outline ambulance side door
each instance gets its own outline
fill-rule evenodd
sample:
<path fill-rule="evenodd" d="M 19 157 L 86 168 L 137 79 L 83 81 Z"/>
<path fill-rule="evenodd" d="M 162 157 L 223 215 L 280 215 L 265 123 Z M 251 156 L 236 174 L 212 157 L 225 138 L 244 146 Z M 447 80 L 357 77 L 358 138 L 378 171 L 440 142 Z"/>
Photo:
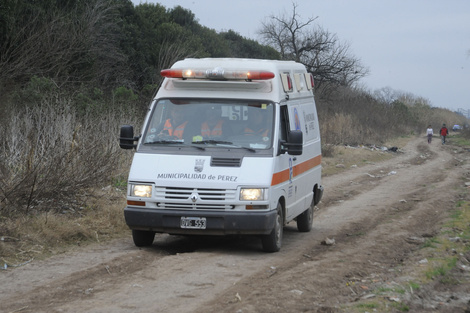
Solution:
<path fill-rule="evenodd" d="M 290 220 L 298 215 L 303 210 L 303 203 L 298 196 L 299 188 L 299 182 L 295 175 L 295 167 L 300 157 L 286 153 L 281 155 L 283 162 L 289 171 L 289 179 L 287 185 L 286 214 L 286 219 Z M 287 140 L 287 132 L 294 130 L 302 130 L 300 124 L 298 113 L 299 106 L 294 104 L 287 105 L 281 106 L 281 123 L 280 140 Z"/>

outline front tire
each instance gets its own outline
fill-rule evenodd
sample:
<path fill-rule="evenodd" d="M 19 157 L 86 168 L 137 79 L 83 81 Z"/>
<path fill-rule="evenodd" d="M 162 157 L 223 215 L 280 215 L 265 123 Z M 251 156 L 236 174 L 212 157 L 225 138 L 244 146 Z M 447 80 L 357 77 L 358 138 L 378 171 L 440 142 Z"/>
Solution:
<path fill-rule="evenodd" d="M 149 231 L 136 230 L 132 230 L 132 235 L 134 243 L 137 247 L 144 247 L 152 245 L 153 242 L 155 237 L 155 232 Z"/>
<path fill-rule="evenodd" d="M 277 214 L 275 224 L 273 229 L 269 235 L 262 236 L 262 243 L 263 251 L 268 252 L 278 252 L 282 246 L 283 230 L 283 216 L 282 205 L 278 202 L 277 210 Z"/>

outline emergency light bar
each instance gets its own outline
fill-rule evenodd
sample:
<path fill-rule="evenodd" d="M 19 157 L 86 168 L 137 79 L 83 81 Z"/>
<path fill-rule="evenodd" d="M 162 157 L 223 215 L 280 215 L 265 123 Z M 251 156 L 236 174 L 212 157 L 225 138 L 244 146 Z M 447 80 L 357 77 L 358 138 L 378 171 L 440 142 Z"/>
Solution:
<path fill-rule="evenodd" d="M 275 74 L 271 72 L 267 71 L 234 70 L 226 70 L 222 68 L 216 68 L 212 69 L 165 69 L 160 72 L 161 76 L 169 78 L 179 78 L 186 79 L 190 78 L 197 79 L 230 80 L 268 80 L 274 78 Z"/>

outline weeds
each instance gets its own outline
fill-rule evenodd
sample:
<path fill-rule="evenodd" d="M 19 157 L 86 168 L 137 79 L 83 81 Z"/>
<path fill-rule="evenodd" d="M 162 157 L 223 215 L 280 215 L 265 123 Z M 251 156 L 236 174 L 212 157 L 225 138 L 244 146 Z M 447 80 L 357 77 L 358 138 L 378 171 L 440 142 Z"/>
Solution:
<path fill-rule="evenodd" d="M 70 245 L 109 239 L 126 231 L 122 210 L 125 205 L 125 195 L 127 173 L 133 152 L 120 150 L 118 143 L 119 128 L 121 124 L 133 123 L 139 126 L 141 116 L 136 109 L 126 103 L 131 95 L 121 88 L 114 96 L 113 102 L 106 104 L 97 91 L 95 97 L 87 98 L 90 105 L 85 108 L 85 98 L 81 96 L 83 106 L 77 106 L 75 97 L 62 92 L 42 79 L 37 79 L 32 82 L 34 86 L 13 97 L 10 104 L 1 103 L 0 148 L 0 267 L 21 264 L 35 258 L 41 258 Z M 13 105 L 13 101 L 22 101 L 21 104 Z M 126 97 L 122 102 L 120 96 Z"/>
<path fill-rule="evenodd" d="M 123 176 L 119 176 L 121 177 L 116 177 L 112 179 L 112 186 L 116 188 L 121 190 L 125 190 L 127 187 L 127 177 Z"/>
<path fill-rule="evenodd" d="M 51 255 L 65 251 L 71 247 L 88 243 L 105 241 L 124 235 L 128 230 L 123 217 L 122 211 L 125 204 L 125 197 L 121 192 L 109 187 L 102 190 L 91 190 L 85 195 L 88 205 L 75 208 L 64 209 L 60 213 L 47 211 L 37 212 L 33 215 L 23 215 L 8 219 L 0 220 L 0 267 L 14 267 L 34 259 L 42 259 Z"/>
<path fill-rule="evenodd" d="M 459 255 L 469 252 L 470 248 L 465 244 L 470 238 L 470 202 L 466 201 L 460 201 L 455 204 L 456 209 L 450 214 L 450 221 L 447 222 L 438 238 L 434 238 L 426 241 L 434 244 L 426 244 L 422 247 L 434 251 L 439 251 L 438 256 L 431 259 L 430 264 L 424 272 L 425 277 L 429 280 L 438 279 L 443 283 L 452 284 L 457 283 L 453 274 L 459 263 Z"/>
<path fill-rule="evenodd" d="M 360 309 L 375 309 L 379 308 L 379 304 L 375 303 L 362 303 L 357 305 L 357 307 Z"/>
<path fill-rule="evenodd" d="M 439 241 L 437 238 L 433 237 L 432 238 L 426 239 L 424 244 L 423 244 L 422 248 L 437 248 L 437 243 L 438 245 Z"/>
<path fill-rule="evenodd" d="M 69 198 L 83 189 L 109 183 L 114 177 L 123 176 L 132 155 L 123 153 L 118 147 L 117 136 L 120 124 L 127 122 L 129 118 L 136 120 L 135 113 L 109 109 L 98 115 L 91 112 L 81 115 L 74 108 L 70 98 L 57 96 L 55 100 L 43 99 L 37 103 L 18 108 L 14 106 L 9 114 L 9 123 L 1 124 L 0 153 L 0 215 L 9 215 L 16 213 L 28 214 L 33 210 L 50 210 L 59 200 Z"/>
<path fill-rule="evenodd" d="M 403 303 L 392 303 L 392 307 L 393 307 L 399 311 L 402 312 L 408 312 L 410 310 L 409 306 Z"/>
<path fill-rule="evenodd" d="M 392 288 L 380 287 L 376 289 L 376 293 L 379 294 L 385 294 L 392 293 L 403 294 L 405 293 L 405 289 L 401 288 L 402 287 Z"/>
<path fill-rule="evenodd" d="M 455 266 L 454 261 L 446 263 L 447 264 L 443 264 L 441 263 L 446 261 L 445 260 L 443 261 L 438 261 L 436 262 L 440 265 L 434 266 L 429 270 L 425 272 L 426 277 L 431 280 L 434 279 L 438 277 L 444 277 L 454 266 L 450 265 L 453 264 Z"/>
<path fill-rule="evenodd" d="M 408 283 L 408 285 L 412 291 L 413 293 L 413 290 L 419 290 L 421 287 L 422 286 L 418 283 L 412 281 Z"/>

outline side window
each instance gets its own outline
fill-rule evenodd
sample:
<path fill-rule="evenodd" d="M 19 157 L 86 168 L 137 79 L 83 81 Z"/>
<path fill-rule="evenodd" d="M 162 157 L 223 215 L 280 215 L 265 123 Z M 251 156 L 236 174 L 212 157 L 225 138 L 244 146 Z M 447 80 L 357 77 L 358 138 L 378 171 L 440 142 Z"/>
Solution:
<path fill-rule="evenodd" d="M 285 105 L 280 107 L 280 131 L 279 129 L 280 139 L 282 141 L 286 141 L 287 139 L 287 135 L 289 128 L 289 121 L 287 105 Z"/>

